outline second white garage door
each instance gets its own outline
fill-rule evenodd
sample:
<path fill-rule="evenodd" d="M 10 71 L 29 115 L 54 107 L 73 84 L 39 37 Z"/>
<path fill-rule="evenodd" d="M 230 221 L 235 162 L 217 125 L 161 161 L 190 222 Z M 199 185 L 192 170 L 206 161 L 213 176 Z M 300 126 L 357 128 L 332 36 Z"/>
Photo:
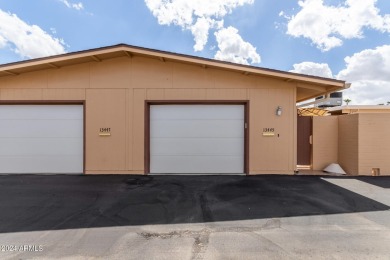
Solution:
<path fill-rule="evenodd" d="M 244 105 L 151 105 L 150 110 L 150 173 L 174 173 L 178 174 L 185 173 L 203 174 L 207 173 L 211 174 L 244 173 L 244 142 L 245 128 L 244 130 L 245 109 Z"/>
<path fill-rule="evenodd" d="M 83 105 L 0 105 L 0 173 L 12 174 L 19 173 L 83 173 Z"/>

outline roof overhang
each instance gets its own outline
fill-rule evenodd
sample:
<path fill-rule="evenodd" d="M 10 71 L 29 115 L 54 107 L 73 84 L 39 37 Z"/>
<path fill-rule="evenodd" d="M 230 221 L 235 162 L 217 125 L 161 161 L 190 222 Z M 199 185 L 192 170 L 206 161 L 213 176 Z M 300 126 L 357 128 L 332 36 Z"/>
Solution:
<path fill-rule="evenodd" d="M 163 62 L 172 61 L 197 65 L 207 68 L 216 68 L 235 71 L 248 75 L 258 75 L 266 77 L 275 78 L 288 82 L 294 83 L 297 88 L 297 102 L 304 101 L 322 95 L 347 88 L 345 81 L 306 75 L 296 73 L 239 64 L 174 53 L 127 45 L 124 44 L 117 45 L 64 54 L 0 65 L 0 77 L 7 76 L 17 76 L 24 73 L 53 68 L 57 69 L 66 66 L 89 62 L 101 62 L 112 58 L 141 56 L 157 58 Z"/>

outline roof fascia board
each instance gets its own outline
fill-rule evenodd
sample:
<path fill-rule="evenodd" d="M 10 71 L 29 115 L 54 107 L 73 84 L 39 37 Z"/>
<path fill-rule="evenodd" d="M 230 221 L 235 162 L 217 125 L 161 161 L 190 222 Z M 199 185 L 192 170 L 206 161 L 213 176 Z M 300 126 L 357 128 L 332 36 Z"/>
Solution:
<path fill-rule="evenodd" d="M 186 55 L 166 52 L 162 51 L 149 49 L 122 44 L 119 45 L 111 46 L 71 53 L 63 54 L 52 57 L 48 57 L 8 64 L 0 65 L 0 71 L 7 71 L 13 73 L 12 70 L 15 70 L 27 67 L 39 66 L 49 63 L 53 63 L 65 61 L 74 60 L 91 57 L 100 58 L 97 56 L 110 53 L 119 52 L 130 57 L 137 55 L 142 55 L 155 57 L 159 59 L 185 62 L 199 65 L 205 68 L 213 67 L 214 68 L 222 68 L 242 72 L 246 74 L 253 74 L 286 79 L 290 81 L 295 80 L 301 82 L 305 82 L 313 84 L 326 85 L 330 85 L 340 89 L 345 88 L 345 82 L 339 80 L 322 78 L 318 77 L 298 74 L 294 73 L 262 68 L 255 67 L 214 60 Z"/>

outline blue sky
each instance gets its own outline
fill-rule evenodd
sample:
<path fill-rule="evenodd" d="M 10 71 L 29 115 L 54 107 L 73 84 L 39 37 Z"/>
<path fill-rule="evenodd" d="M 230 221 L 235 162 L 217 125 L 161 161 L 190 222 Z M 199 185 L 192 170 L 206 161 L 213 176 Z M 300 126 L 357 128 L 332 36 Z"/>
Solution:
<path fill-rule="evenodd" d="M 351 104 L 377 104 L 390 102 L 390 0 L 273 0 L 217 0 L 211 1 L 197 0 L 133 0 L 98 1 L 94 0 L 0 0 L 0 64 L 44 56 L 95 48 L 122 43 L 209 58 L 213 58 L 268 68 L 336 78 L 352 82 L 352 89 L 345 91 L 344 96 L 352 100 Z"/>

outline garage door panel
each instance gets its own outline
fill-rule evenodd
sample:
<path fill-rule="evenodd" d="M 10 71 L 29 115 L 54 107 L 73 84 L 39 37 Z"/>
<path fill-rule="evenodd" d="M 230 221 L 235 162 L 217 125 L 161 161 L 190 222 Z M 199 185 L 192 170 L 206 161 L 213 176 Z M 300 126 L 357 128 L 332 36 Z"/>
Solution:
<path fill-rule="evenodd" d="M 243 163 L 242 156 L 151 156 L 151 172 L 156 173 L 176 173 L 180 174 L 185 173 L 195 173 L 193 174 L 202 173 L 213 173 L 217 174 L 222 173 L 230 173 L 234 174 L 239 173 L 243 171 Z"/>
<path fill-rule="evenodd" d="M 228 155 L 241 156 L 244 151 L 243 142 L 243 138 L 221 138 L 217 139 L 213 138 L 169 138 L 155 138 L 151 140 L 151 146 L 152 156 L 165 155 L 212 155 Z M 188 147 L 192 147 L 189 151 Z"/>
<path fill-rule="evenodd" d="M 158 138 L 174 137 L 179 138 L 185 137 L 202 138 L 206 137 L 213 138 L 226 138 L 230 137 L 234 138 L 243 136 L 244 128 L 244 120 L 197 120 L 193 121 L 189 120 L 172 120 L 164 121 L 160 120 L 151 121 L 151 136 Z"/>
<path fill-rule="evenodd" d="M 82 138 L 64 138 L 60 139 L 54 138 L 36 138 L 30 139 L 8 138 L 2 141 L 1 140 L 0 152 L 0 156 L 18 156 L 16 155 L 25 156 L 40 156 L 45 155 L 49 156 L 56 155 L 75 155 L 75 151 L 77 151 L 76 155 L 82 157 L 83 155 L 82 150 L 78 148 L 80 148 L 80 143 L 82 143 Z"/>
<path fill-rule="evenodd" d="M 82 157 L 74 155 L 70 156 L 66 155 L 56 156 L 51 156 L 12 156 L 0 157 L 1 172 L 4 173 L 16 174 L 23 173 L 79 173 L 83 166 L 83 162 Z"/>
<path fill-rule="evenodd" d="M 83 173 L 83 124 L 83 105 L 0 105 L 0 173 Z"/>
<path fill-rule="evenodd" d="M 54 105 L 2 105 L 0 111 L 0 120 L 6 119 L 17 120 L 26 120 L 30 119 L 37 120 L 42 119 L 46 120 L 53 119 L 55 120 L 58 119 L 58 109 L 50 109 Z M 80 105 L 66 105 L 66 109 L 61 109 L 61 119 L 64 120 L 74 119 L 83 120 L 83 113 L 80 113 Z M 64 107 L 63 104 L 59 106 Z"/>
<path fill-rule="evenodd" d="M 238 119 L 242 119 L 242 115 L 244 112 L 244 106 L 220 105 L 166 105 L 164 106 L 151 106 L 151 112 L 150 119 L 169 120 L 171 119 L 176 120 L 194 120 L 198 119 L 203 120 L 214 120 L 216 119 L 221 120 L 226 119 L 231 120 Z"/>
<path fill-rule="evenodd" d="M 150 110 L 150 173 L 207 173 L 211 174 L 228 173 L 242 173 L 244 170 L 244 137 L 245 133 L 244 126 L 245 109 L 244 105 L 151 105 Z"/>
<path fill-rule="evenodd" d="M 2 126 L 0 129 L 0 136 L 4 138 L 34 138 L 44 136 L 48 138 L 63 137 L 80 137 L 80 130 L 82 133 L 82 123 L 80 126 L 80 120 L 30 120 L 2 120 Z M 76 124 L 79 127 L 75 127 Z"/>

